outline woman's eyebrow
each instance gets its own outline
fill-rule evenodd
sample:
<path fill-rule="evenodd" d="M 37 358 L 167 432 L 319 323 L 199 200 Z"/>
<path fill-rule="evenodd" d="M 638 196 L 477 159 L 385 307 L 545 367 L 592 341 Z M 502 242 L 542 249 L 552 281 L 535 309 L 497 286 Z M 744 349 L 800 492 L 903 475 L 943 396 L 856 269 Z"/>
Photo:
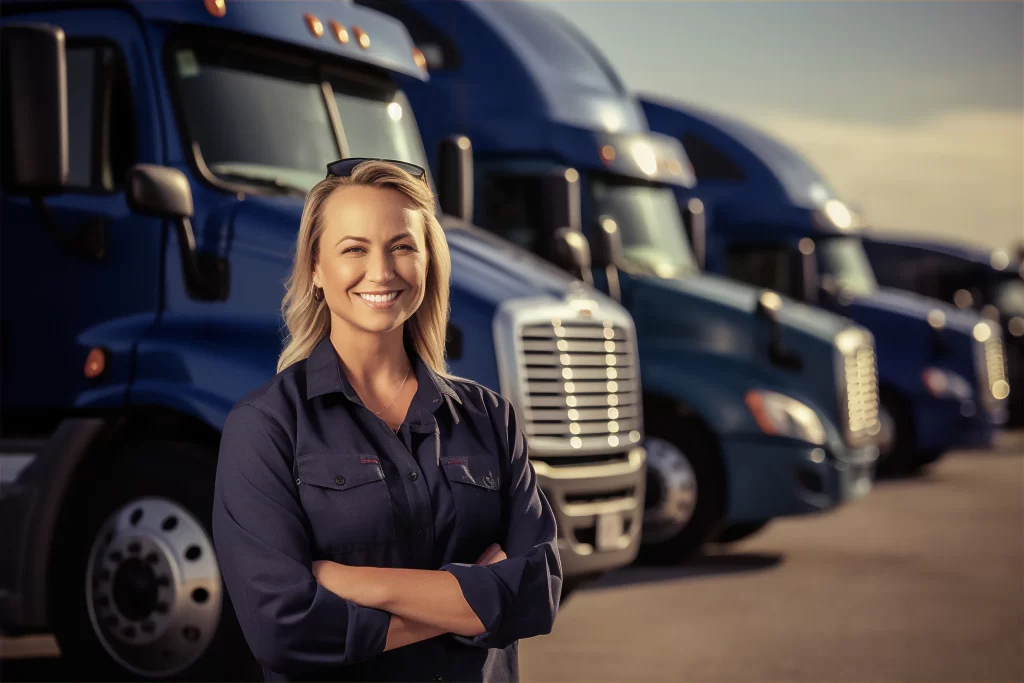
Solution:
<path fill-rule="evenodd" d="M 352 240 L 363 243 L 369 244 L 370 240 L 364 237 L 347 235 L 341 238 L 337 241 L 335 246 L 347 240 Z M 388 240 L 389 243 L 393 243 L 408 238 L 414 238 L 411 232 L 406 231 L 395 236 Z"/>

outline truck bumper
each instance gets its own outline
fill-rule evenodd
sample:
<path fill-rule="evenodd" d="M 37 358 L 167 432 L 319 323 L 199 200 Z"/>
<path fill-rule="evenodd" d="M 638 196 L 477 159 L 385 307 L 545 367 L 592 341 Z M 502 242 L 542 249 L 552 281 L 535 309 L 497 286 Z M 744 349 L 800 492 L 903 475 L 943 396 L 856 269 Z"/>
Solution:
<path fill-rule="evenodd" d="M 727 479 L 726 523 L 765 521 L 776 517 L 807 514 L 829 510 L 843 503 L 863 496 L 871 489 L 878 452 L 875 447 L 834 451 L 827 447 L 818 447 L 776 440 L 750 438 L 729 440 L 722 443 Z"/>
<path fill-rule="evenodd" d="M 554 509 L 558 530 L 558 548 L 564 576 L 569 577 L 601 573 L 632 563 L 639 549 L 646 478 L 646 451 L 642 448 L 635 448 L 610 462 L 580 465 L 565 457 L 562 465 L 559 457 L 530 456 L 540 487 Z M 602 526 L 602 534 L 598 535 L 599 522 Z"/>
<path fill-rule="evenodd" d="M 927 397 L 914 402 L 914 416 L 916 440 L 916 448 L 921 451 L 944 451 L 952 449 L 983 448 L 991 446 L 996 432 L 996 427 L 983 408 L 972 401 L 962 401 Z"/>

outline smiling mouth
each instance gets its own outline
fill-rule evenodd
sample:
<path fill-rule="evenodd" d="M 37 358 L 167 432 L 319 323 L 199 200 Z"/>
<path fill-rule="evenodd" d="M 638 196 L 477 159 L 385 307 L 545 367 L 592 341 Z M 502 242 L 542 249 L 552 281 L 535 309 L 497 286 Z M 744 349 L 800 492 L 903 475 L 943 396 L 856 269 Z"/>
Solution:
<path fill-rule="evenodd" d="M 400 295 L 401 291 L 394 291 L 383 294 L 375 294 L 357 293 L 359 297 L 360 297 L 366 301 L 376 303 L 386 303 L 392 301 Z"/>

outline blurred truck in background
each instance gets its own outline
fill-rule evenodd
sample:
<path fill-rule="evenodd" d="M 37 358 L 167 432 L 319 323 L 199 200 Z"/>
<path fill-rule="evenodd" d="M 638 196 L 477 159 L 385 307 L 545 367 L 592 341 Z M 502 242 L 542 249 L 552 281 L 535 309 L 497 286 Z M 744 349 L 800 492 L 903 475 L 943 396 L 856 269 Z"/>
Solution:
<path fill-rule="evenodd" d="M 962 309 L 973 309 L 988 319 L 999 322 L 1003 334 L 1007 381 L 993 384 L 993 393 L 999 398 L 1007 397 L 1008 425 L 1024 426 L 1024 264 L 1002 250 L 988 250 L 964 245 L 903 236 L 893 236 L 873 232 L 862 236 L 865 251 L 880 285 L 916 293 L 953 304 Z M 999 346 L 987 345 L 985 362 L 999 365 Z"/>
<path fill-rule="evenodd" d="M 7 635 L 54 631 L 64 657 L 98 677 L 222 679 L 257 676 L 222 585 L 209 527 L 217 447 L 224 418 L 238 399 L 273 376 L 282 343 L 281 303 L 305 195 L 338 157 L 371 156 L 427 164 L 414 117 L 394 78 L 399 74 L 414 82 L 426 77 L 405 28 L 389 16 L 341 2 L 205 2 L 39 4 L 11 2 L 3 4 L 4 166 L 2 253 L 3 428 L 0 500 L 0 624 Z M 452 372 L 502 391 L 518 409 L 540 485 L 556 507 L 566 580 L 631 563 L 639 549 L 645 457 L 634 326 L 624 308 L 574 277 L 464 222 L 473 191 L 469 141 L 459 138 L 442 143 L 441 204 L 459 215 L 443 217 L 453 263 L 448 358 Z M 607 420 L 608 405 L 618 406 L 618 421 Z"/>
<path fill-rule="evenodd" d="M 844 315 L 870 330 L 877 346 L 883 420 L 894 431 L 884 447 L 878 467 L 894 473 L 910 471 L 935 460 L 949 449 L 990 445 L 995 428 L 1006 421 L 1002 340 L 998 328 L 977 316 L 938 301 L 879 286 L 855 225 L 856 216 L 835 194 L 821 175 L 794 151 L 749 125 L 698 109 L 641 100 L 651 129 L 681 141 L 694 167 L 698 189 L 675 188 L 681 210 L 697 196 L 706 208 L 706 234 L 696 238 L 705 245 L 706 269 L 781 292 L 799 301 Z"/>
<path fill-rule="evenodd" d="M 641 554 L 649 560 L 678 562 L 710 539 L 737 540 L 758 530 L 772 518 L 827 510 L 870 490 L 879 429 L 873 347 L 870 333 L 842 319 L 723 278 L 700 276 L 684 234 L 671 190 L 691 185 L 690 167 L 677 142 L 648 132 L 641 110 L 595 50 L 558 17 L 534 4 L 513 2 L 400 2 L 361 0 L 404 21 L 425 57 L 431 74 L 430 83 L 403 79 L 429 148 L 453 132 L 473 137 L 476 180 L 475 223 L 577 274 L 623 302 L 634 318 L 639 344 L 648 455 L 648 480 Z M 579 193 L 566 205 L 546 200 L 551 184 L 568 177 Z M 591 250 L 593 268 L 578 269 L 569 254 Z"/>

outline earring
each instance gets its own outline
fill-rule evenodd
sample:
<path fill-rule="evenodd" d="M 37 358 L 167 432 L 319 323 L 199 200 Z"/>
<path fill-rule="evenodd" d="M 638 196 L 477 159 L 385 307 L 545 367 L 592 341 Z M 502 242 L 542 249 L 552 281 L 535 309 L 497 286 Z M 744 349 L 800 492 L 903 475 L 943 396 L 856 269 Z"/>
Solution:
<path fill-rule="evenodd" d="M 314 301 L 318 302 L 322 302 L 324 299 L 324 293 L 322 288 L 317 288 L 315 284 L 311 284 L 311 296 Z M 319 295 L 317 294 L 319 290 Z"/>

